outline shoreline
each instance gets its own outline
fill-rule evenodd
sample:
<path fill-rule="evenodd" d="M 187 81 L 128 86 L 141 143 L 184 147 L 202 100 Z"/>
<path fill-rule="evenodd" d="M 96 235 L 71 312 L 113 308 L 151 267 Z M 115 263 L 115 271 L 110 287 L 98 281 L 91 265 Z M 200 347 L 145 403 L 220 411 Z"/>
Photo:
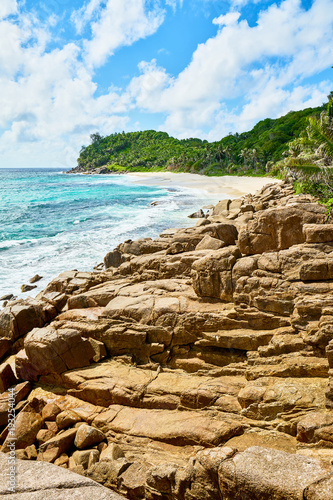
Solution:
<path fill-rule="evenodd" d="M 266 185 L 272 183 L 280 183 L 280 180 L 270 177 L 257 177 L 235 176 L 214 176 L 210 177 L 197 174 L 170 172 L 129 172 L 125 174 L 132 178 L 132 182 L 136 184 L 148 186 L 158 186 L 166 188 L 180 188 L 195 189 L 208 192 L 215 195 L 219 193 L 234 197 L 238 197 L 251 194 L 261 189 Z"/>
<path fill-rule="evenodd" d="M 333 299 L 328 268 L 315 263 L 331 260 L 333 228 L 326 216 L 326 209 L 309 196 L 298 197 L 295 204 L 292 184 L 270 185 L 254 196 L 218 205 L 206 222 L 187 229 L 174 229 L 153 240 L 125 241 L 105 257 L 105 271 L 99 273 L 72 271 L 61 274 L 34 300 L 9 303 L 0 320 L 3 328 L 1 393 L 3 401 L 14 401 L 17 420 L 14 446 L 6 429 L 11 429 L 4 407 L 0 429 L 3 437 L 0 458 L 6 466 L 13 452 L 18 460 L 21 476 L 23 464 L 33 477 L 40 462 L 48 462 L 55 475 L 69 471 L 95 480 L 128 498 L 148 497 L 152 490 L 162 498 L 167 487 L 170 500 L 179 499 L 179 491 L 200 500 L 206 488 L 211 498 L 218 498 L 224 481 L 233 498 L 241 491 L 249 491 L 262 498 L 277 485 L 269 480 L 290 470 L 287 487 L 279 490 L 280 498 L 289 498 L 290 491 L 302 494 L 306 487 L 320 499 L 324 490 L 331 499 L 332 451 L 328 448 L 331 428 L 333 369 L 331 339 L 322 328 L 327 322 L 327 308 Z M 119 460 L 121 467 L 104 472 L 105 462 Z M 290 414 L 297 416 L 297 433 L 292 431 Z M 28 491 L 32 484 L 21 477 L 21 490 Z M 27 440 L 26 421 L 40 423 L 33 426 Z M 65 479 L 62 475 L 58 486 L 65 492 Z M 82 453 L 89 455 L 89 462 L 81 462 Z M 172 475 L 162 476 L 172 463 Z M 132 494 L 138 484 L 143 494 Z M 265 225 L 267 232 L 257 231 Z M 304 336 L 305 329 L 313 335 Z"/>
<path fill-rule="evenodd" d="M 253 193 L 271 182 L 281 182 L 270 177 L 245 177 L 231 176 L 211 177 L 203 176 L 198 174 L 167 172 L 131 172 L 124 175 L 128 180 L 128 184 L 140 186 L 155 187 L 171 191 L 182 192 L 197 205 L 191 208 L 187 207 L 183 224 L 179 220 L 172 222 L 174 216 L 170 214 L 171 220 L 163 226 L 163 230 L 172 226 L 179 227 L 186 227 L 190 225 L 190 220 L 185 217 L 205 206 L 211 204 L 215 205 L 219 200 L 228 198 L 232 199 L 244 196 L 249 193 Z M 93 267 L 101 261 L 106 252 L 112 250 L 111 246 L 110 248 L 105 248 L 103 256 L 94 258 L 92 266 L 85 266 L 72 262 L 51 276 L 43 269 L 39 271 L 44 277 L 34 290 L 29 291 L 28 295 L 34 297 L 58 274 L 69 268 L 77 268 L 83 271 L 92 271 Z M 13 294 L 16 298 L 26 298 L 26 293 L 20 291 L 21 284 L 28 284 L 29 279 L 36 274 L 38 270 L 34 265 L 29 273 L 24 268 L 20 274 L 20 282 L 13 287 L 3 286 L 1 291 L 0 296 Z M 135 229 L 128 237 L 134 239 L 153 235 L 148 234 L 136 236 L 134 235 Z M 98 251 L 94 247 L 94 255 L 98 255 Z M 114 174 L 108 174 L 109 178 Z M 0 310 L 3 306 L 0 302 Z M 173 207 L 170 211 L 174 212 Z M 116 244 L 121 243 L 117 240 Z M 17 251 L 21 250 L 19 246 Z"/>

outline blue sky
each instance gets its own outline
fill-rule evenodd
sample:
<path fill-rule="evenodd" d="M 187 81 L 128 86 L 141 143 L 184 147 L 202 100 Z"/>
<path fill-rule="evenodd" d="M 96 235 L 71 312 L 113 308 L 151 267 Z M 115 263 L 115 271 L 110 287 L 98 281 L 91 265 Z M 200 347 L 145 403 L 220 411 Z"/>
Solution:
<path fill-rule="evenodd" d="M 68 168 L 74 166 L 81 146 L 88 144 L 90 134 L 97 131 L 104 135 L 116 132 L 150 129 L 163 130 L 178 138 L 199 137 L 209 140 L 219 140 L 230 132 L 240 132 L 251 129 L 259 120 L 268 117 L 275 118 L 291 111 L 322 104 L 333 87 L 333 0 L 285 0 L 280 2 L 237 0 L 0 0 L 0 167 L 43 166 Z"/>

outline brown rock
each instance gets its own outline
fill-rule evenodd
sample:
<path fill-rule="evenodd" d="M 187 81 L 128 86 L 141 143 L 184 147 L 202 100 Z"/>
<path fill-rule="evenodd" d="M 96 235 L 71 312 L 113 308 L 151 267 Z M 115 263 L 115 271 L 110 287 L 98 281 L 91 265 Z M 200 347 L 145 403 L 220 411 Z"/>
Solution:
<path fill-rule="evenodd" d="M 53 462 L 64 453 L 72 447 L 78 429 L 68 429 L 47 441 L 40 446 L 37 461 Z"/>
<path fill-rule="evenodd" d="M 144 436 L 156 440 L 181 446 L 189 444 L 212 445 L 217 445 L 224 442 L 233 436 L 243 433 L 243 427 L 240 422 L 231 418 L 213 418 L 203 415 L 199 412 L 158 410 L 148 410 L 129 408 L 124 407 L 120 410 L 112 421 L 107 424 L 109 429 L 115 432 L 124 433 L 133 436 Z"/>
<path fill-rule="evenodd" d="M 321 439 L 325 439 L 333 442 L 332 425 L 333 427 L 333 417 L 332 413 L 325 413 L 313 412 L 300 419 L 297 425 L 297 440 L 301 442 L 308 443 L 312 443 L 317 442 Z"/>
<path fill-rule="evenodd" d="M 100 461 L 110 461 L 125 457 L 125 455 L 123 451 L 120 446 L 114 443 L 111 443 L 102 451 L 100 457 Z"/>
<path fill-rule="evenodd" d="M 0 360 L 9 352 L 12 345 L 12 343 L 9 339 L 5 338 L 0 338 Z"/>
<path fill-rule="evenodd" d="M 222 462 L 219 471 L 220 486 L 222 497 L 226 499 L 240 499 L 244 497 L 254 500 L 261 500 L 271 498 L 278 500 L 299 500 L 303 499 L 304 490 L 313 483 L 326 478 L 331 468 L 318 460 L 291 454 L 282 451 L 257 447 L 251 447 L 245 451 L 237 454 L 231 459 Z"/>
<path fill-rule="evenodd" d="M 30 283 L 34 283 L 41 280 L 42 278 L 44 278 L 39 275 L 37 274 L 33 276 L 29 281 Z"/>
<path fill-rule="evenodd" d="M 28 459 L 31 460 L 36 460 L 37 458 L 37 452 L 36 448 L 34 444 L 31 445 L 25 448 L 25 451 Z"/>
<path fill-rule="evenodd" d="M 95 354 L 95 353 L 88 340 L 81 337 L 79 333 L 75 330 L 68 329 L 56 330 L 50 327 L 42 329 L 34 329 L 25 339 L 24 344 L 27 357 L 33 369 L 40 375 L 45 375 L 51 373 L 61 373 L 67 370 L 89 365 Z"/>
<path fill-rule="evenodd" d="M 224 213 L 229 211 L 229 207 L 231 203 L 231 200 L 222 200 L 214 207 L 213 211 L 213 215 L 219 215 L 224 214 Z"/>
<path fill-rule="evenodd" d="M 73 426 L 77 423 L 81 421 L 81 418 L 75 411 L 71 410 L 65 410 L 57 415 L 56 418 L 56 422 L 57 426 L 60 430 Z"/>
<path fill-rule="evenodd" d="M 309 243 L 316 243 L 333 242 L 333 224 L 306 224 L 303 226 L 303 230 L 305 237 L 305 241 Z"/>
<path fill-rule="evenodd" d="M 43 304 L 33 299 L 22 301 L 16 301 L 10 308 L 12 313 L 15 317 L 16 325 L 17 323 L 18 332 L 20 336 L 24 335 L 36 327 L 42 326 L 49 318 L 53 318 L 56 312 L 53 308 L 49 308 L 47 304 Z"/>
<path fill-rule="evenodd" d="M 97 363 L 98 362 L 105 357 L 106 357 L 107 353 L 104 343 L 92 338 L 89 338 L 89 341 L 95 353 L 95 355 L 93 357 L 93 361 Z"/>
<path fill-rule="evenodd" d="M 193 287 L 195 291 L 199 296 L 208 297 L 214 297 L 226 301 L 232 300 L 233 291 L 232 286 L 232 276 L 231 271 L 237 259 L 241 256 L 237 247 L 232 246 L 217 251 L 198 260 L 192 265 L 192 273 Z"/>
<path fill-rule="evenodd" d="M 18 409 L 17 405 L 30 393 L 31 387 L 29 382 L 24 382 L 11 388 L 14 392 L 5 392 L 0 395 L 0 427 L 7 425 L 8 421 L 8 403 L 10 398 L 10 404 L 15 402 L 16 408 L 15 407 L 17 413 Z"/>
<path fill-rule="evenodd" d="M 108 487 L 113 489 L 117 487 L 119 483 L 118 479 L 121 474 L 132 464 L 122 459 L 117 461 L 101 462 L 97 463 L 91 467 L 86 471 L 85 475 L 91 479 Z"/>
<path fill-rule="evenodd" d="M 119 479 L 121 485 L 120 490 L 126 493 L 129 497 L 136 498 L 144 498 L 145 494 L 146 476 L 148 468 L 146 464 L 135 463 L 130 465 L 126 471 L 122 473 Z"/>
<path fill-rule="evenodd" d="M 216 238 L 212 238 L 211 236 L 207 235 L 198 243 L 198 244 L 195 249 L 196 250 L 205 250 L 209 249 L 213 250 L 217 250 L 225 246 L 225 244 L 220 240 Z"/>
<path fill-rule="evenodd" d="M 54 421 L 55 423 L 57 415 L 61 413 L 61 410 L 58 405 L 52 402 L 46 404 L 43 409 L 42 412 L 42 416 L 43 420 Z"/>
<path fill-rule="evenodd" d="M 171 495 L 172 491 L 172 486 L 174 485 L 177 468 L 175 465 L 169 464 L 160 464 L 148 470 L 146 474 L 146 482 L 149 487 L 154 489 L 163 494 Z"/>
<path fill-rule="evenodd" d="M 291 205 L 284 207 L 271 208 L 257 214 L 254 220 L 250 222 L 248 228 L 241 230 L 239 234 L 238 245 L 241 253 L 245 255 L 258 254 L 272 250 L 279 250 L 287 248 L 305 241 L 305 237 L 303 233 L 303 228 L 304 224 L 323 223 L 325 219 L 325 208 L 315 204 L 308 203 L 301 207 L 295 205 Z"/>
<path fill-rule="evenodd" d="M 75 439 L 75 446 L 80 449 L 90 447 L 98 444 L 105 439 L 104 433 L 97 429 L 88 425 L 84 424 L 78 428 L 77 433 Z"/>
<path fill-rule="evenodd" d="M 250 429 L 240 436 L 236 436 L 230 439 L 226 444 L 226 446 L 236 449 L 241 452 L 253 446 L 259 446 L 263 448 L 270 448 L 292 453 L 296 453 L 297 441 L 295 437 L 285 433 L 272 430 Z"/>
<path fill-rule="evenodd" d="M 23 284 L 21 287 L 21 293 L 25 293 L 30 291 L 38 287 L 36 286 L 38 285 L 31 285 Z"/>
<path fill-rule="evenodd" d="M 14 438 L 16 449 L 23 449 L 30 445 L 34 444 L 37 435 L 43 424 L 43 420 L 38 411 L 38 407 L 33 399 L 17 416 L 14 427 L 9 427 L 9 433 L 0 451 L 6 452 L 9 451 L 9 446 Z"/>
<path fill-rule="evenodd" d="M 243 409 L 242 414 L 250 418 L 261 420 L 274 420 L 278 414 L 282 417 L 285 413 L 289 413 L 292 410 L 296 412 L 306 409 L 310 411 L 314 408 L 325 408 L 325 392 L 327 385 L 326 379 L 310 378 L 288 378 L 284 379 L 265 377 L 250 382 L 238 393 L 238 399 Z"/>
<path fill-rule="evenodd" d="M 55 460 L 54 464 L 58 466 L 66 468 L 68 467 L 69 459 L 68 455 L 64 453 L 65 454 L 60 455 L 60 457 Z"/>
<path fill-rule="evenodd" d="M 203 218 L 205 214 L 204 213 L 202 209 L 199 210 L 195 212 L 190 215 L 187 216 L 190 218 L 195 218 L 200 219 L 198 218 Z"/>
<path fill-rule="evenodd" d="M 14 374 L 10 364 L 7 363 L 3 363 L 0 367 L 0 393 L 7 391 L 7 389 L 17 383 L 17 380 Z"/>
<path fill-rule="evenodd" d="M 42 303 L 30 298 L 26 300 L 18 300 L 12 303 L 1 311 L 0 316 L 0 337 L 5 337 L 14 341 L 27 333 L 36 327 L 42 327 L 46 321 L 51 320 L 56 314 L 56 310 L 47 304 Z"/>
<path fill-rule="evenodd" d="M 44 443 L 48 441 L 56 436 L 56 432 L 54 432 L 48 429 L 40 429 L 38 433 L 37 434 L 36 439 L 38 443 L 39 446 Z"/>
<path fill-rule="evenodd" d="M 81 465 L 85 470 L 89 468 L 99 461 L 100 454 L 98 450 L 92 449 L 94 450 L 86 450 L 78 451 L 80 450 L 75 451 L 73 455 L 72 455 L 76 465 L 77 466 Z"/>

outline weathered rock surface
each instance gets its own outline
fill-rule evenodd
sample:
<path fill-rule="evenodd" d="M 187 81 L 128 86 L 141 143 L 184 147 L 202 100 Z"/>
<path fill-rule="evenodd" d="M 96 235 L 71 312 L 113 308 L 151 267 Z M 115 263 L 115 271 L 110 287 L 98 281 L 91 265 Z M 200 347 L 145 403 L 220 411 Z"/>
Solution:
<path fill-rule="evenodd" d="M 254 500 L 262 500 L 270 498 L 278 500 L 303 500 L 305 489 L 321 480 L 329 478 L 332 474 L 332 467 L 311 458 L 296 456 L 277 450 L 269 450 L 258 447 L 251 447 L 242 453 L 238 453 L 233 457 L 224 461 L 219 468 L 219 480 L 222 499 L 233 500 L 245 498 L 250 498 Z"/>
<path fill-rule="evenodd" d="M 28 498 L 32 500 L 43 500 L 47 498 L 51 500 L 61 500 L 68 498 L 82 500 L 90 500 L 94 498 L 102 500 L 122 500 L 124 497 L 117 494 L 89 479 L 78 475 L 55 465 L 41 462 L 37 462 L 32 463 L 28 461 L 17 460 L 15 465 L 16 471 L 16 483 L 13 492 L 9 490 L 10 485 L 8 479 L 9 470 L 8 457 L 6 454 L 0 453 L 0 468 L 1 472 L 0 491 L 0 497 L 7 498 L 13 500 L 19 500 Z"/>
<path fill-rule="evenodd" d="M 105 257 L 105 270 L 91 273 L 65 272 L 54 280 L 34 299 L 12 301 L 0 313 L 0 443 L 3 451 L 9 452 L 8 401 L 11 389 L 15 390 L 16 431 L 17 437 L 16 456 L 39 468 L 41 462 L 52 462 L 61 469 L 70 469 L 132 499 L 164 500 L 293 499 L 330 500 L 333 496 L 333 227 L 324 209 L 309 196 L 295 196 L 292 187 L 286 184 L 271 184 L 255 194 L 235 200 L 223 200 L 191 228 L 166 230 L 158 238 L 124 242 Z"/>

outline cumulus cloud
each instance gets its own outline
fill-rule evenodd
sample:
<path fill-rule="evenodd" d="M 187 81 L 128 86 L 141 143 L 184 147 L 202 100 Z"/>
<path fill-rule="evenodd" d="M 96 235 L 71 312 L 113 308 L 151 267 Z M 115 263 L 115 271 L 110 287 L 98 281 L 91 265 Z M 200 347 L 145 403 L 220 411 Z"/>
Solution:
<path fill-rule="evenodd" d="M 122 0 L 108 0 L 105 7 L 100 9 L 98 19 L 91 24 L 92 39 L 84 41 L 84 59 L 87 65 L 93 67 L 102 65 L 106 60 L 119 47 L 133 44 L 137 40 L 144 38 L 154 33 L 162 23 L 164 19 L 164 11 L 154 4 L 150 10 L 147 10 L 145 0 L 128 0 L 125 2 Z"/>
<path fill-rule="evenodd" d="M 132 44 L 156 32 L 166 16 L 166 6 L 175 7 L 182 3 L 175 0 L 158 1 L 130 0 L 89 0 L 70 17 L 78 32 L 84 33 L 84 37 L 70 42 L 55 41 L 53 36 L 56 19 L 49 16 L 42 21 L 30 12 L 18 9 L 24 4 L 13 0 L 0 0 L 0 37 L 7 42 L 0 45 L 0 160 L 5 167 L 5 161 L 18 165 L 17 157 L 22 158 L 22 165 L 50 165 L 51 157 L 53 165 L 73 166 L 81 145 L 88 143 L 90 133 L 97 131 L 106 134 L 130 128 L 130 116 L 137 120 L 141 112 L 154 114 L 160 113 L 165 116 L 159 128 L 179 137 L 198 136 L 212 140 L 220 139 L 229 132 L 248 130 L 259 120 L 268 116 L 274 118 L 291 110 L 321 104 L 331 89 L 331 82 L 309 83 L 312 77 L 329 67 L 333 59 L 333 0 L 315 0 L 308 10 L 304 9 L 299 0 L 288 0 L 262 8 L 258 15 L 256 24 L 250 25 L 233 7 L 221 16 L 218 8 L 214 19 L 215 35 L 197 47 L 188 66 L 176 75 L 169 74 L 155 59 L 139 63 L 139 72 L 124 89 L 112 87 L 101 90 L 95 76 L 96 70 L 104 65 L 110 55 L 123 46 Z"/>
<path fill-rule="evenodd" d="M 17 1 L 15 0 L 1 0 L 0 7 L 0 20 L 4 19 L 10 15 L 15 14 L 17 11 Z"/>
<path fill-rule="evenodd" d="M 225 15 L 222 15 L 218 17 L 213 19 L 213 24 L 219 25 L 221 26 L 225 25 L 225 26 L 233 24 L 237 22 L 241 14 L 239 13 L 241 12 L 230 12 Z"/>
<path fill-rule="evenodd" d="M 161 21 L 161 12 L 155 8 L 147 10 L 143 1 L 128 0 L 125 11 L 124 2 L 109 0 L 104 8 L 97 2 L 92 0 L 75 16 L 83 18 L 81 26 L 91 21 L 91 37 L 83 45 L 79 42 L 70 42 L 51 49 L 53 20 L 49 17 L 42 22 L 30 12 L 17 12 L 15 1 L 1 0 L 0 38 L 7 43 L 0 45 L 0 158 L 18 165 L 18 158 L 22 158 L 23 165 L 37 165 L 51 163 L 58 165 L 61 157 L 68 167 L 74 164 L 81 145 L 88 143 L 90 133 L 97 130 L 106 134 L 126 127 L 129 120 L 128 113 L 131 107 L 130 97 L 128 93 L 121 95 L 115 88 L 111 87 L 103 93 L 96 93 L 98 86 L 94 79 L 94 68 L 101 64 L 115 50 L 125 44 L 129 44 L 155 31 Z M 12 21 L 7 15 L 18 13 Z"/>
<path fill-rule="evenodd" d="M 140 80 L 163 77 L 165 86 L 157 98 L 156 89 L 152 89 L 152 99 L 147 91 L 137 91 L 137 103 L 148 111 L 157 110 L 168 114 L 166 121 L 160 128 L 179 136 L 185 136 L 191 130 L 200 130 L 203 137 L 206 129 L 210 129 L 209 137 L 216 139 L 221 138 L 226 131 L 223 121 L 224 115 L 229 131 L 240 131 L 250 128 L 257 121 L 267 116 L 276 117 L 291 109 L 299 109 L 307 104 L 325 100 L 326 87 L 310 86 L 302 82 L 307 78 L 326 69 L 333 58 L 333 0 L 315 0 L 310 9 L 305 10 L 299 0 L 286 0 L 279 5 L 274 4 L 259 13 L 256 25 L 251 26 L 234 11 L 213 20 L 219 26 L 217 34 L 198 46 L 189 65 L 175 78 L 168 77 L 161 68 L 146 66 Z M 232 102 L 236 112 L 226 111 L 228 101 Z"/>
<path fill-rule="evenodd" d="M 91 0 L 86 4 L 84 4 L 79 10 L 72 12 L 71 19 L 75 26 L 77 33 L 82 33 L 83 30 L 93 17 L 98 11 L 101 5 L 102 0 Z"/>

